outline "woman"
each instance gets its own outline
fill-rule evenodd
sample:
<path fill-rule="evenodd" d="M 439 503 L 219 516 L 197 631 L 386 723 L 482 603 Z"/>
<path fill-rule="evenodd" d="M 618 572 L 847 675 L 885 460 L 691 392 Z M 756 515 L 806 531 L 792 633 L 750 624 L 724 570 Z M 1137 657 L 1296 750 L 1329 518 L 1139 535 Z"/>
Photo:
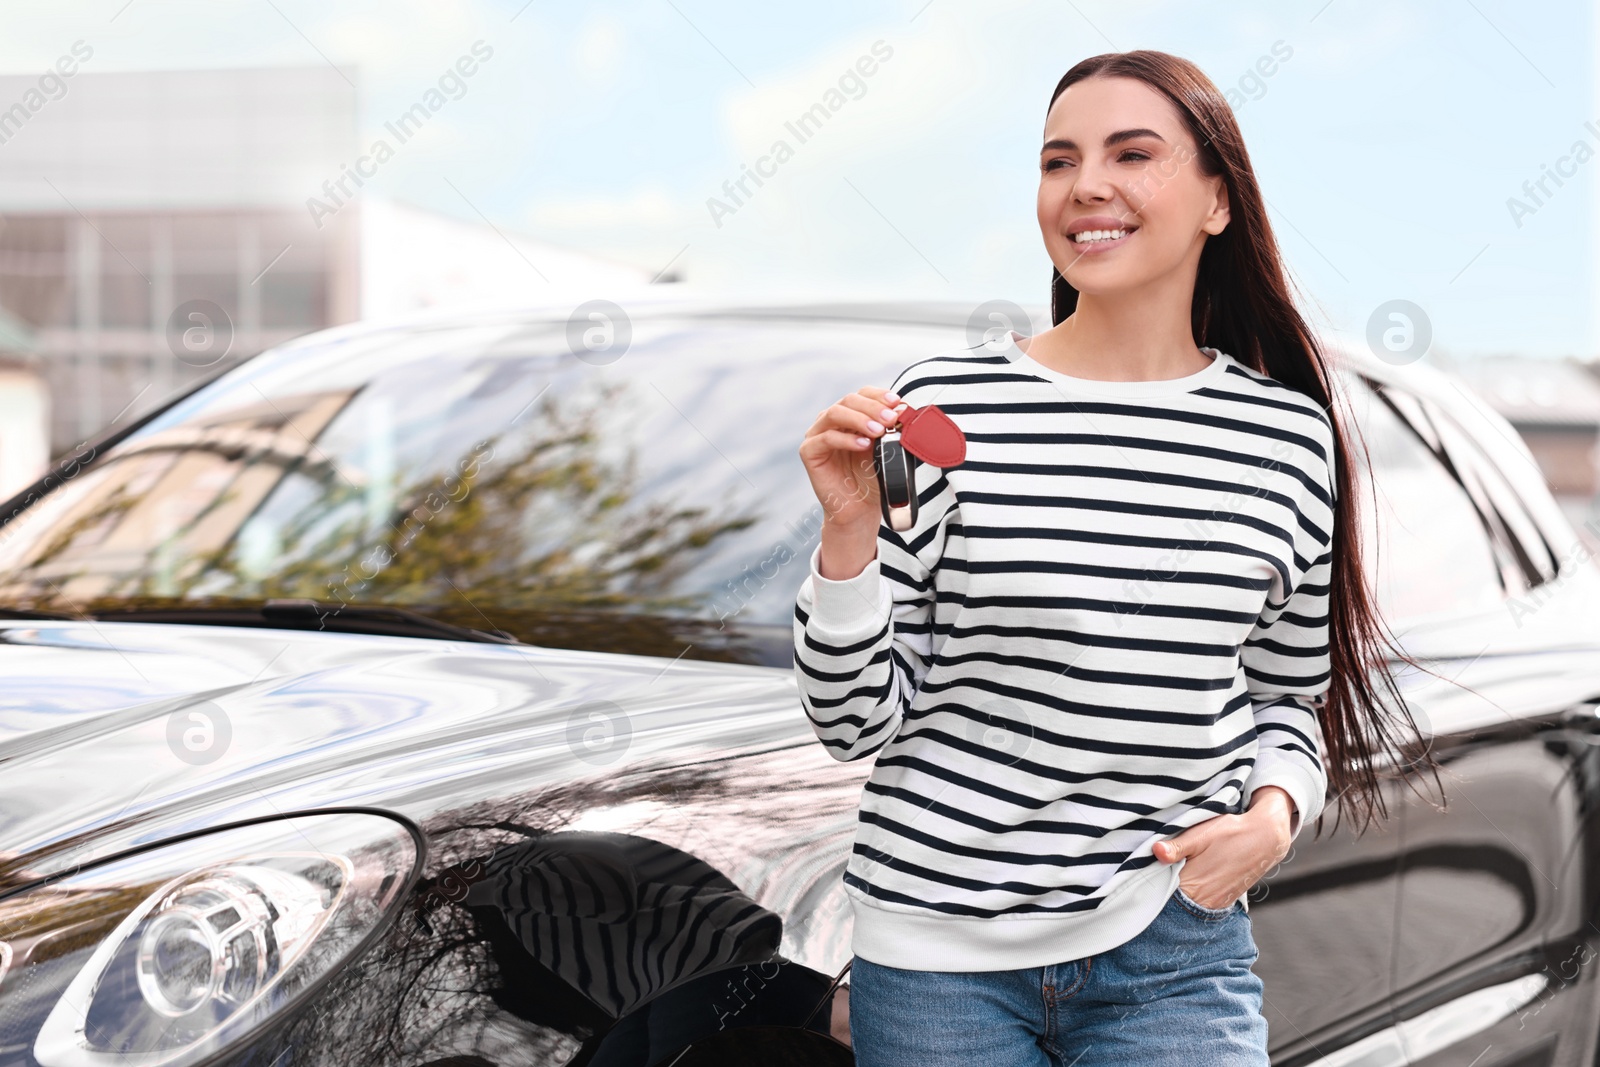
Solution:
<path fill-rule="evenodd" d="M 1415 740 L 1415 727 L 1382 663 L 1386 644 L 1359 566 L 1351 466 L 1320 347 L 1293 304 L 1240 131 L 1220 91 L 1192 63 L 1155 51 L 1087 58 L 1062 78 L 1046 112 L 1037 215 L 1052 263 L 1052 329 L 935 355 L 904 370 L 890 390 L 866 386 L 821 413 L 799 449 L 826 519 L 795 609 L 796 672 L 805 709 L 822 743 L 841 761 L 876 756 L 844 880 L 855 913 L 850 1027 L 860 1067 L 1267 1064 L 1267 1032 L 1244 893 L 1280 861 L 1331 790 L 1363 826 L 1385 813 L 1376 772 L 1382 750 Z M 917 462 L 918 519 L 900 534 L 881 524 L 870 449 L 903 404 L 937 404 L 967 435 L 967 460 L 945 471 Z"/>

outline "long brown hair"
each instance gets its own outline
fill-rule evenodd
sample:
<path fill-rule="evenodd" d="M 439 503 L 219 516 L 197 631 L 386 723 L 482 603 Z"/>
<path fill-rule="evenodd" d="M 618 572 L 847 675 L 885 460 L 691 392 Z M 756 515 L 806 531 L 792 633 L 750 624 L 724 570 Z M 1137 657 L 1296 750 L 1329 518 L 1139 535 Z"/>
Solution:
<path fill-rule="evenodd" d="M 1197 163 L 1203 175 L 1224 179 L 1231 219 L 1222 233 L 1209 236 L 1201 252 L 1191 310 L 1191 325 L 1196 345 L 1219 348 L 1244 364 L 1315 400 L 1327 413 L 1334 429 L 1337 493 L 1329 599 L 1330 685 L 1320 715 L 1325 741 L 1324 766 L 1340 812 L 1348 812 L 1361 828 L 1388 814 L 1379 773 L 1388 764 L 1383 749 L 1395 753 L 1401 768 L 1426 767 L 1438 784 L 1438 767 L 1391 675 L 1387 660 L 1393 658 L 1427 670 L 1402 651 L 1385 631 L 1362 569 L 1358 495 L 1344 426 L 1332 403 L 1332 378 L 1324 352 L 1290 297 L 1275 236 L 1233 111 L 1212 81 L 1192 62 L 1157 50 L 1141 50 L 1092 56 L 1073 66 L 1057 84 L 1050 105 L 1071 85 L 1091 76 L 1134 78 L 1169 98 L 1198 146 Z M 1077 308 L 1079 292 L 1053 267 L 1050 312 L 1058 325 Z M 1386 708 L 1377 689 L 1380 681 L 1391 702 Z"/>

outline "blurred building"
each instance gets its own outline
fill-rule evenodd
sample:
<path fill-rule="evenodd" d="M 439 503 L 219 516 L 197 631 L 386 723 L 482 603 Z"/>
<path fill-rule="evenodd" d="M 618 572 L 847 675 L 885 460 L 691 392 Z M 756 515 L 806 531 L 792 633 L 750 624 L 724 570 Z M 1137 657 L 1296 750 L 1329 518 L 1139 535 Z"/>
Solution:
<path fill-rule="evenodd" d="M 0 500 L 8 498 L 29 484 L 47 461 L 46 447 L 49 399 L 31 334 L 20 322 L 0 310 Z"/>
<path fill-rule="evenodd" d="M 1464 360 L 1448 368 L 1515 426 L 1533 454 L 1559 503 L 1581 533 L 1585 521 L 1600 515 L 1600 381 L 1593 368 L 1575 360 L 1538 359 L 1506 355 Z"/>
<path fill-rule="evenodd" d="M 5 110 L 13 102 L 38 97 L 36 76 L 0 76 L 0 138 L 0 305 L 26 332 L 50 395 L 47 454 L 60 455 L 113 422 L 140 414 L 192 380 L 299 334 L 356 319 L 456 303 L 527 298 L 555 280 L 567 285 L 646 284 L 647 272 L 533 242 L 497 227 L 384 202 L 350 184 L 349 170 L 373 138 L 362 133 L 355 72 L 318 66 L 266 69 L 100 73 L 83 70 L 65 80 L 65 91 L 34 108 Z M 334 195 L 342 179 L 348 197 Z"/>
<path fill-rule="evenodd" d="M 49 451 L 58 455 L 122 416 L 152 405 L 184 383 L 286 338 L 358 316 L 358 261 L 353 212 L 313 223 L 304 202 L 352 156 L 357 137 L 357 94 L 338 72 L 323 66 L 274 70 L 75 74 L 63 95 L 47 104 L 0 143 L 0 306 L 30 327 L 52 397 Z M 228 320 L 204 324 L 180 315 L 178 335 L 209 324 L 210 336 L 189 333 L 190 347 L 177 359 L 166 333 L 173 312 L 192 300 L 221 307 Z M 0 76 L 0 103 L 22 99 L 38 80 L 31 76 Z"/>

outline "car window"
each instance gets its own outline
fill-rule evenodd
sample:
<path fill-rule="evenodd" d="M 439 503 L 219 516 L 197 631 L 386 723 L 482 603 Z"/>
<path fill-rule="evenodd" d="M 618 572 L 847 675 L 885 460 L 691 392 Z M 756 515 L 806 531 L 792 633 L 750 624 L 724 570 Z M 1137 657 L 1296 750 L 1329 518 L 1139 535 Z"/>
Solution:
<path fill-rule="evenodd" d="M 1513 474 L 1543 484 L 1544 474 L 1530 458 L 1525 469 L 1513 472 L 1504 471 L 1461 424 L 1442 407 L 1430 401 L 1423 401 L 1422 410 L 1446 450 L 1463 485 L 1486 518 L 1494 534 L 1493 542 L 1511 581 L 1520 593 L 1551 579 L 1559 568 L 1558 555 L 1545 537 L 1508 475 Z"/>
<path fill-rule="evenodd" d="M 122 441 L 96 463 L 0 529 L 0 604 L 64 611 L 252 603 L 283 597 L 407 607 L 464 627 L 502 629 L 535 644 L 790 664 L 793 600 L 820 528 L 820 510 L 796 451 L 820 410 L 863 384 L 889 385 L 907 365 L 965 344 L 961 330 L 798 319 L 640 320 L 621 356 L 576 358 L 563 323 L 399 330 L 285 346 L 243 365 Z"/>
<path fill-rule="evenodd" d="M 1352 378 L 1346 389 L 1354 430 L 1349 443 L 1362 492 L 1363 561 L 1383 615 L 1392 622 L 1436 614 L 1479 610 L 1501 604 L 1507 590 L 1493 541 L 1469 495 L 1429 446 L 1440 444 L 1435 429 L 1424 420 L 1403 419 L 1385 399 L 1409 414 L 1421 414 L 1414 397 L 1401 390 L 1378 386 L 1364 378 Z"/>

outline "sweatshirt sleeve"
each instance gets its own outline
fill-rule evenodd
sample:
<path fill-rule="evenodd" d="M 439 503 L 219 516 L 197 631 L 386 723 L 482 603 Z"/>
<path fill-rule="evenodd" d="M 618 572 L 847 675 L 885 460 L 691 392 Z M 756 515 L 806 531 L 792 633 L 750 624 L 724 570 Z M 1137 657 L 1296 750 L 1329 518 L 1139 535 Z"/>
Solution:
<path fill-rule="evenodd" d="M 834 758 L 845 762 L 873 754 L 894 736 L 912 699 L 931 667 L 934 651 L 935 575 L 955 513 L 953 491 L 943 471 L 917 460 L 914 474 L 918 490 L 918 517 L 911 530 L 896 532 L 880 521 L 876 555 L 855 578 L 831 580 L 819 575 L 820 542 L 810 556 L 810 572 L 800 585 L 794 614 L 794 660 L 801 702 L 818 738 Z"/>
<path fill-rule="evenodd" d="M 1246 806 L 1257 789 L 1270 785 L 1282 787 L 1293 800 L 1297 813 L 1291 825 L 1291 839 L 1324 810 L 1327 782 L 1320 714 L 1332 679 L 1329 640 L 1329 600 L 1334 542 L 1334 511 L 1337 489 L 1332 429 L 1326 423 L 1318 439 L 1324 454 L 1307 456 L 1308 473 L 1316 487 L 1301 493 L 1296 531 L 1293 573 L 1296 579 L 1286 600 L 1275 605 L 1270 599 L 1240 652 L 1253 711 L 1259 746 L 1253 769 L 1245 781 Z"/>

